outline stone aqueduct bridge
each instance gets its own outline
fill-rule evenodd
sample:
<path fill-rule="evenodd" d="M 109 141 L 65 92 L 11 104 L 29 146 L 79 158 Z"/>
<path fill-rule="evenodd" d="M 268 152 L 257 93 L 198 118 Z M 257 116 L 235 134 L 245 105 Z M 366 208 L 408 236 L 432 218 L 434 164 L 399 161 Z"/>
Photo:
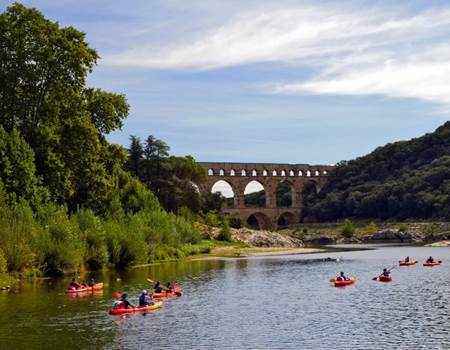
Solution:
<path fill-rule="evenodd" d="M 234 193 L 234 205 L 223 210 L 226 214 L 239 216 L 245 223 L 251 218 L 257 221 L 259 228 L 276 228 L 281 221 L 288 225 L 300 222 L 302 207 L 302 195 L 305 184 L 312 183 L 318 193 L 327 180 L 328 174 L 335 166 L 323 165 L 292 164 L 252 163 L 227 163 L 199 162 L 208 171 L 208 180 L 199 186 L 201 191 L 210 192 L 215 183 L 222 180 L 230 185 Z M 265 207 L 250 207 L 245 204 L 244 190 L 251 181 L 258 181 L 265 189 Z M 278 207 L 276 193 L 277 187 L 281 182 L 285 182 L 291 186 L 292 204 L 288 207 Z"/>

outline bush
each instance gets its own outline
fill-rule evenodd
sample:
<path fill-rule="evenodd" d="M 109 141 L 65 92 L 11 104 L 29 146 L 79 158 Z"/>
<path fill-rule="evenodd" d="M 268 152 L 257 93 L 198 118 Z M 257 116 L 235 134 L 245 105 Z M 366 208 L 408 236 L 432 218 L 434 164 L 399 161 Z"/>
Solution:
<path fill-rule="evenodd" d="M 217 227 L 219 226 L 219 220 L 217 215 L 215 211 L 209 211 L 205 216 L 205 224 L 210 226 Z"/>
<path fill-rule="evenodd" d="M 228 217 L 230 227 L 237 229 L 244 227 L 244 223 L 240 217 L 235 215 Z"/>
<path fill-rule="evenodd" d="M 230 226 L 228 222 L 228 220 L 223 220 L 221 224 L 221 229 L 219 234 L 217 238 L 218 240 L 231 242 L 232 240 L 232 238 Z"/>
<path fill-rule="evenodd" d="M 370 234 L 374 234 L 379 231 L 379 229 L 378 225 L 373 222 L 370 222 L 364 229 L 364 233 L 370 235 Z"/>
<path fill-rule="evenodd" d="M 346 219 L 340 229 L 341 235 L 346 238 L 351 238 L 356 232 L 356 230 L 353 224 L 350 220 Z"/>
<path fill-rule="evenodd" d="M 399 225 L 398 231 L 401 232 L 406 232 L 408 230 L 408 226 L 405 224 L 403 223 Z"/>

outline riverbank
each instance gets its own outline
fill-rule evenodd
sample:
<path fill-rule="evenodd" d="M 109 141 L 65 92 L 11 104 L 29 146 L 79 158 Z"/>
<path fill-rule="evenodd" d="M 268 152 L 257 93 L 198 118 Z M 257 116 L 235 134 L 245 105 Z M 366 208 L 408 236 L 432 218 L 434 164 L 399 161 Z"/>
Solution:
<path fill-rule="evenodd" d="M 352 223 L 353 229 L 345 231 L 343 223 L 330 223 L 300 224 L 290 228 L 278 231 L 282 234 L 291 236 L 301 240 L 306 247 L 313 247 L 333 244 L 384 243 L 397 243 L 430 244 L 436 242 L 450 240 L 450 222 L 425 222 L 407 223 L 377 222 L 357 221 Z"/>
<path fill-rule="evenodd" d="M 221 258 L 230 257 L 240 257 L 263 256 L 291 255 L 300 254 L 311 254 L 325 252 L 329 250 L 322 248 L 303 248 L 269 247 L 250 247 L 228 246 L 215 247 L 209 254 L 200 255 L 188 258 L 188 260 L 204 260 Z"/>

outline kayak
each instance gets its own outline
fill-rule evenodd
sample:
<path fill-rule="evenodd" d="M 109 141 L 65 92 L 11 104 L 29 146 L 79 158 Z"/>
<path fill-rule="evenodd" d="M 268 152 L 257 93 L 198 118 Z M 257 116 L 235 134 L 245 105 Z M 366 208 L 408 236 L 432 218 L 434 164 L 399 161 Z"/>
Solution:
<path fill-rule="evenodd" d="M 423 266 L 437 266 L 441 264 L 441 261 L 437 261 L 435 262 L 427 262 L 423 263 Z"/>
<path fill-rule="evenodd" d="M 407 261 L 409 262 L 403 261 L 399 261 L 399 266 L 412 266 L 417 264 L 419 262 L 417 261 Z"/>
<path fill-rule="evenodd" d="M 120 315 L 129 313 L 144 312 L 151 311 L 156 309 L 161 308 L 161 307 L 163 303 L 162 301 L 157 301 L 152 305 L 125 309 L 123 308 L 115 309 L 111 309 L 109 312 L 110 315 Z"/>
<path fill-rule="evenodd" d="M 71 294 L 86 293 L 98 291 L 103 289 L 103 283 L 98 283 L 91 287 L 81 287 L 77 289 L 72 287 L 70 287 L 64 292 L 67 294 Z"/>
<path fill-rule="evenodd" d="M 383 276 L 379 276 L 379 281 L 384 282 L 390 282 L 392 281 L 392 277 L 391 276 L 387 276 L 381 275 Z"/>
<path fill-rule="evenodd" d="M 157 299 L 166 298 L 178 297 L 182 295 L 182 288 L 178 287 L 175 287 L 172 292 L 152 293 L 152 297 Z"/>
<path fill-rule="evenodd" d="M 337 279 L 334 283 L 334 286 L 337 287 L 342 287 L 353 284 L 356 280 L 354 277 L 350 277 L 350 279 L 348 280 L 344 280 L 338 281 Z"/>

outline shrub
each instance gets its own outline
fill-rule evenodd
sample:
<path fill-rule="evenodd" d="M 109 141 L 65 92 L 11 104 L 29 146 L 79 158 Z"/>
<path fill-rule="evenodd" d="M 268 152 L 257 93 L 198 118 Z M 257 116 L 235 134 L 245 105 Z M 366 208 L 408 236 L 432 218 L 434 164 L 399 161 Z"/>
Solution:
<path fill-rule="evenodd" d="M 228 222 L 228 220 L 223 220 L 221 224 L 221 229 L 219 234 L 217 238 L 218 240 L 231 242 L 232 240 L 232 238 L 230 226 Z"/>
<path fill-rule="evenodd" d="M 353 224 L 350 220 L 346 219 L 340 229 L 340 231 L 343 237 L 347 238 L 351 238 L 356 232 L 356 230 Z"/>
<path fill-rule="evenodd" d="M 368 223 L 364 229 L 364 233 L 369 235 L 372 234 L 373 234 L 379 231 L 379 229 L 378 225 L 373 222 Z"/>
<path fill-rule="evenodd" d="M 403 223 L 399 225 L 398 230 L 400 232 L 406 232 L 408 228 L 409 227 L 405 224 Z"/>

